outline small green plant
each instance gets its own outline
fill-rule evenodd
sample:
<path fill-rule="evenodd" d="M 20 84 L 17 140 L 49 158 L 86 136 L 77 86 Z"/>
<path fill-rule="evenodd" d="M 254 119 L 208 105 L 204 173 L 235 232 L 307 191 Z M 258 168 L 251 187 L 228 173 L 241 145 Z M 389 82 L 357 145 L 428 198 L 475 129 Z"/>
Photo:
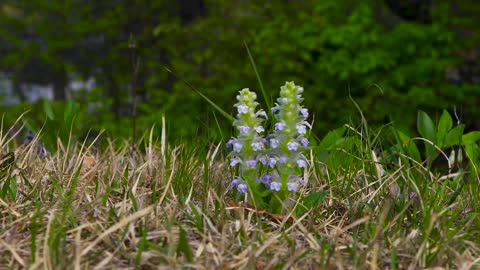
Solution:
<path fill-rule="evenodd" d="M 301 153 L 308 148 L 309 142 L 306 137 L 307 129 L 312 127 L 306 120 L 308 116 L 308 109 L 301 107 L 303 88 L 288 81 L 281 89 L 276 105 L 271 109 L 275 117 L 274 132 L 264 137 L 260 135 L 265 132 L 262 122 L 268 117 L 264 110 L 257 110 L 256 94 L 248 89 L 242 89 L 237 97 L 238 101 L 235 105 L 238 111 L 237 118 L 233 123 L 239 133 L 237 138 L 230 139 L 227 143 L 227 147 L 233 147 L 230 157 L 232 167 L 238 166 L 238 176 L 231 182 L 230 187 L 236 187 L 238 192 L 243 193 L 250 192 L 251 201 L 263 208 L 268 208 L 275 213 L 282 213 L 288 206 L 288 197 L 291 192 L 298 192 L 300 185 L 306 185 L 301 173 L 307 167 L 307 158 Z"/>
<path fill-rule="evenodd" d="M 425 158 L 427 166 L 431 167 L 436 159 L 441 155 L 447 160 L 449 171 L 455 163 L 462 163 L 464 159 L 462 149 L 464 149 L 467 157 L 470 162 L 473 174 L 478 175 L 478 170 L 480 167 L 480 148 L 477 142 L 480 138 L 480 131 L 472 131 L 468 133 L 464 133 L 465 128 L 465 124 L 458 124 L 454 127 L 452 118 L 449 112 L 444 110 L 439 120 L 437 126 L 428 114 L 422 111 L 418 111 L 417 120 L 417 129 L 422 138 L 419 138 L 424 142 L 425 152 Z M 407 155 L 421 162 L 421 155 L 416 145 L 404 134 L 399 131 L 395 131 L 399 134 L 399 140 L 404 144 Z M 450 155 L 444 152 L 449 149 Z"/>

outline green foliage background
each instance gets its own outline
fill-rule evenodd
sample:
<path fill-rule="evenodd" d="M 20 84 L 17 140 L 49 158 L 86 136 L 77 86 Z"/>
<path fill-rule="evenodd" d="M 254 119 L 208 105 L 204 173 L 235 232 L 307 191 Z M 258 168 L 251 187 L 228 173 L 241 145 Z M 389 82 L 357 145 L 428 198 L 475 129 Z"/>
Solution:
<path fill-rule="evenodd" d="M 82 1 L 50 1 L 32 0 L 27 3 L 7 0 L 1 6 L 0 32 L 1 50 L 0 68 L 11 74 L 23 69 L 34 59 L 55 71 L 61 70 L 80 78 L 95 77 L 97 84 L 93 91 L 77 93 L 73 98 L 82 105 L 80 122 L 76 127 L 81 132 L 105 128 L 109 134 L 121 137 L 130 136 L 131 83 L 134 78 L 131 45 L 136 45 L 134 58 L 140 61 L 137 89 L 139 96 L 139 112 L 138 127 L 146 131 L 165 114 L 172 137 L 194 137 L 200 134 L 216 138 L 229 132 L 230 123 L 220 115 L 215 115 L 211 106 L 187 86 L 166 71 L 166 67 L 198 89 L 225 110 L 231 112 L 237 90 L 247 87 L 258 92 L 259 86 L 243 43 L 248 44 L 267 92 L 275 99 L 284 81 L 294 81 L 305 88 L 305 104 L 315 115 L 315 131 L 318 135 L 360 116 L 347 96 L 352 96 L 364 112 L 369 123 L 378 124 L 393 121 L 405 130 L 413 130 L 417 109 L 440 114 L 443 108 L 462 111 L 461 120 L 478 128 L 480 112 L 478 105 L 479 87 L 467 79 L 457 83 L 448 82 L 445 75 L 447 68 L 457 69 L 467 61 L 457 53 L 472 50 L 480 40 L 474 26 L 480 21 L 473 16 L 464 16 L 455 11 L 452 1 L 436 1 L 432 5 L 429 23 L 403 19 L 391 11 L 383 1 L 359 1 L 347 0 L 325 1 L 205 1 L 205 10 L 191 20 L 185 20 L 181 4 L 168 1 L 110 1 L 92 2 L 87 5 Z M 11 108 L 6 116 L 8 123 L 26 109 L 33 109 L 31 116 L 41 123 L 45 120 L 43 106 L 24 103 Z M 472 13 L 479 12 L 480 6 L 473 1 L 463 1 L 461 8 Z M 462 35 L 458 29 L 470 31 L 468 36 Z M 55 108 L 67 107 L 66 103 L 60 102 Z M 90 42 L 101 36 L 99 44 Z"/>

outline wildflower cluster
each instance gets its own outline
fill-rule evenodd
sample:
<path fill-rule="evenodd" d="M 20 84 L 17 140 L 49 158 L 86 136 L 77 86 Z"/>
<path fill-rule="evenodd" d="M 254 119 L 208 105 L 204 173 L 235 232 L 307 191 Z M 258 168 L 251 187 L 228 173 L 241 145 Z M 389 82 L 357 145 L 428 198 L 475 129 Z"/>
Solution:
<path fill-rule="evenodd" d="M 230 164 L 232 167 L 239 165 L 239 176 L 232 181 L 230 185 L 237 188 L 239 192 L 246 193 L 248 189 L 246 181 L 250 182 L 251 186 L 254 182 L 257 169 L 257 162 L 259 156 L 265 148 L 265 140 L 260 134 L 265 131 L 261 123 L 267 118 L 266 112 L 262 110 L 256 111 L 258 104 L 256 101 L 257 95 L 246 88 L 239 92 L 237 98 L 238 102 L 234 105 L 238 110 L 237 118 L 233 124 L 237 129 L 239 133 L 237 138 L 230 139 L 227 143 L 227 147 L 232 147 L 233 151 L 230 155 Z"/>
<path fill-rule="evenodd" d="M 300 174 L 307 165 L 307 159 L 302 153 L 309 146 L 309 141 L 305 136 L 308 128 L 312 127 L 306 120 L 309 116 L 307 108 L 301 107 L 303 87 L 297 86 L 292 82 L 288 82 L 281 87 L 280 96 L 272 110 L 275 115 L 276 121 L 273 134 L 269 137 L 269 149 L 268 153 L 269 161 L 273 158 L 276 170 L 271 174 L 268 174 L 263 177 L 269 185 L 270 189 L 278 191 L 285 188 L 289 191 L 298 191 L 299 184 L 304 185 L 305 181 Z"/>
<path fill-rule="evenodd" d="M 306 184 L 301 174 L 307 165 L 307 158 L 301 153 L 308 148 L 309 142 L 306 137 L 307 129 L 312 127 L 306 120 L 308 116 L 308 109 L 301 107 L 303 88 L 288 81 L 281 89 L 280 96 L 272 109 L 275 119 L 274 130 L 270 135 L 262 136 L 265 131 L 261 123 L 268 118 L 264 110 L 255 111 L 258 105 L 256 101 L 256 94 L 246 89 L 241 90 L 237 98 L 238 102 L 235 106 L 238 111 L 237 118 L 233 124 L 238 129 L 238 137 L 230 139 L 227 143 L 227 147 L 231 147 L 230 164 L 233 168 L 239 164 L 238 176 L 234 178 L 229 186 L 236 187 L 239 192 L 246 193 L 249 187 L 254 189 L 260 182 L 267 190 L 286 193 L 298 191 L 300 186 Z"/>

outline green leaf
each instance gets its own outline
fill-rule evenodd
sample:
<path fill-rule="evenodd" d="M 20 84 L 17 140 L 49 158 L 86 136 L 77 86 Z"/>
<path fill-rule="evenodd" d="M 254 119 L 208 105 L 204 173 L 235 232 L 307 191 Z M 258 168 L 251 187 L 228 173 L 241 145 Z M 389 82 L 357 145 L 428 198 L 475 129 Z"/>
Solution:
<path fill-rule="evenodd" d="M 17 189 L 16 182 L 17 184 L 16 177 L 13 177 L 12 181 L 10 181 L 10 186 L 8 190 L 9 192 L 9 194 L 12 200 L 15 201 L 16 199 Z"/>
<path fill-rule="evenodd" d="M 452 118 L 451 117 L 449 113 L 445 110 L 444 110 L 442 114 L 438 125 L 436 142 L 439 147 L 443 147 L 446 135 L 447 135 L 448 131 L 452 128 L 453 124 Z"/>
<path fill-rule="evenodd" d="M 319 145 L 320 149 L 325 149 L 334 146 L 338 141 L 343 139 L 343 135 L 344 135 L 346 129 L 345 127 L 341 127 L 327 133 L 327 134 L 322 140 Z"/>
<path fill-rule="evenodd" d="M 318 205 L 323 201 L 327 194 L 324 190 L 319 192 L 315 192 L 311 194 L 310 194 L 302 199 L 302 205 L 298 205 L 300 206 L 295 209 L 295 214 L 300 216 L 304 214 L 309 210 Z"/>
<path fill-rule="evenodd" d="M 194 216 L 195 220 L 191 220 L 195 222 L 196 228 L 200 231 L 204 230 L 203 229 L 203 220 L 202 215 L 196 207 L 197 206 L 192 205 L 191 208 L 192 212 Z"/>
<path fill-rule="evenodd" d="M 417 128 L 420 134 L 421 135 L 425 138 L 435 143 L 436 135 L 435 127 L 434 123 L 427 113 L 424 112 L 420 110 L 418 111 L 417 122 Z"/>
<path fill-rule="evenodd" d="M 417 161 L 421 161 L 421 157 L 420 152 L 417 147 L 413 140 L 412 140 L 405 134 L 398 130 L 395 132 L 397 132 L 401 143 L 402 144 L 402 148 L 405 147 L 404 149 L 405 149 L 407 155 Z"/>
<path fill-rule="evenodd" d="M 462 136 L 464 131 L 465 125 L 463 124 L 458 126 L 457 126 L 449 131 L 445 139 L 444 147 L 450 147 L 456 145 L 460 145 L 462 142 L 463 136 Z"/>
<path fill-rule="evenodd" d="M 476 144 L 469 144 L 465 145 L 465 151 L 469 159 L 473 164 L 474 166 L 473 170 L 475 171 L 475 175 L 478 175 L 478 171 L 480 170 L 480 163 L 479 159 L 480 155 L 480 149 L 478 145 Z"/>
<path fill-rule="evenodd" d="M 80 107 L 78 103 L 72 100 L 69 100 L 66 105 L 66 108 L 64 108 L 64 124 L 69 128 L 75 116 L 79 113 L 79 109 Z"/>
<path fill-rule="evenodd" d="M 327 194 L 325 191 L 321 191 L 319 192 L 315 192 L 311 194 L 304 198 L 303 199 L 303 205 L 309 209 L 310 209 L 314 206 L 318 205 L 323 201 Z"/>
<path fill-rule="evenodd" d="M 430 141 L 431 142 L 425 142 L 426 157 L 429 165 L 433 161 L 436 155 L 435 154 L 435 148 L 432 144 L 436 144 L 436 129 L 434 123 L 427 113 L 424 112 L 420 110 L 418 111 L 417 122 L 417 128 L 419 132 L 423 137 L 424 138 Z"/>
<path fill-rule="evenodd" d="M 463 135 L 462 138 L 462 143 L 465 144 L 473 144 L 480 140 L 480 131 L 473 131 Z"/>
<path fill-rule="evenodd" d="M 390 269 L 396 269 L 394 270 L 398 269 L 398 258 L 397 253 L 395 248 L 393 248 L 391 252 L 390 261 Z"/>
<path fill-rule="evenodd" d="M 52 102 L 48 99 L 44 99 L 43 106 L 45 112 L 47 116 L 50 120 L 55 120 L 55 115 L 52 108 Z"/>
<path fill-rule="evenodd" d="M 192 252 L 187 239 L 185 230 L 181 227 L 180 227 L 178 244 L 177 249 L 177 256 L 179 256 L 182 252 L 186 258 L 188 262 L 192 262 Z"/>

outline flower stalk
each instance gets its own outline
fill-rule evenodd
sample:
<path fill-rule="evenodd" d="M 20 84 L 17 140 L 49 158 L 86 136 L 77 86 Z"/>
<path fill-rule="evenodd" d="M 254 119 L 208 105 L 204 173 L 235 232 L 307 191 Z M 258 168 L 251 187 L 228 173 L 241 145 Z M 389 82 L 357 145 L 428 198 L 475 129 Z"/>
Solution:
<path fill-rule="evenodd" d="M 311 129 L 311 125 L 306 121 L 309 115 L 307 109 L 301 106 L 303 89 L 292 82 L 288 82 L 280 89 L 280 96 L 272 109 L 275 121 L 273 132 L 262 138 L 265 129 L 261 124 L 268 118 L 264 110 L 255 110 L 259 104 L 256 100 L 256 94 L 248 89 L 240 90 L 235 106 L 238 112 L 236 119 L 233 123 L 238 132 L 238 136 L 229 140 L 226 146 L 232 148 L 230 155 L 230 165 L 238 168 L 238 174 L 229 186 L 236 188 L 239 193 L 246 193 L 250 189 L 253 202 L 259 202 L 262 207 L 268 206 L 273 212 L 284 212 L 287 199 L 290 194 L 298 192 L 301 186 L 307 184 L 302 176 L 308 162 L 303 152 L 308 149 L 309 142 L 306 137 L 307 128 Z"/>

